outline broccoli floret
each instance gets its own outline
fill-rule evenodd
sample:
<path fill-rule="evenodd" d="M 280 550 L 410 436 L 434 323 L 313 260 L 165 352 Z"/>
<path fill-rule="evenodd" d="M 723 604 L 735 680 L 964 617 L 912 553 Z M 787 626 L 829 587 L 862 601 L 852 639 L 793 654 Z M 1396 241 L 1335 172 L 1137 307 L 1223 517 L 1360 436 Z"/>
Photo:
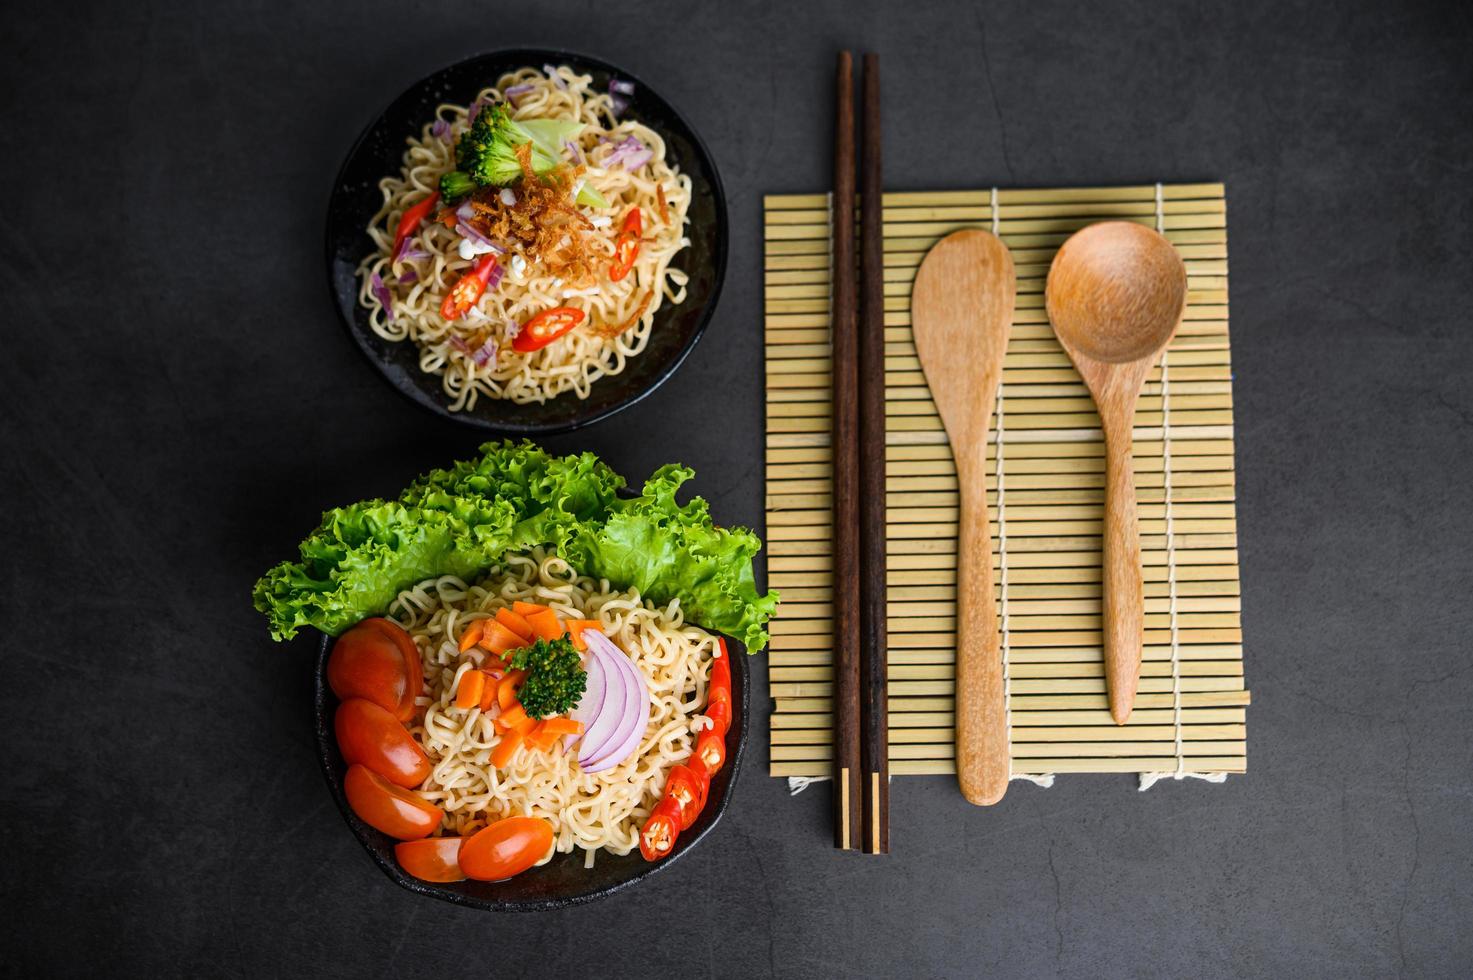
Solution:
<path fill-rule="evenodd" d="M 460 170 L 465 171 L 476 184 L 507 186 L 522 177 L 522 169 L 515 152 L 517 147 L 531 140 L 510 117 L 504 106 L 498 104 L 483 107 L 471 127 L 461 136 L 457 149 L 457 160 Z"/>
<path fill-rule="evenodd" d="M 461 171 L 452 171 L 442 175 L 440 182 L 440 190 L 442 198 L 447 201 L 454 201 L 468 194 L 475 189 L 475 183 L 469 175 Z"/>
<path fill-rule="evenodd" d="M 579 702 L 586 688 L 587 676 L 577 651 L 566 635 L 554 641 L 540 639 L 533 646 L 520 649 L 511 654 L 510 666 L 527 671 L 527 676 L 517 696 L 527 716 L 538 719 L 571 711 Z"/>

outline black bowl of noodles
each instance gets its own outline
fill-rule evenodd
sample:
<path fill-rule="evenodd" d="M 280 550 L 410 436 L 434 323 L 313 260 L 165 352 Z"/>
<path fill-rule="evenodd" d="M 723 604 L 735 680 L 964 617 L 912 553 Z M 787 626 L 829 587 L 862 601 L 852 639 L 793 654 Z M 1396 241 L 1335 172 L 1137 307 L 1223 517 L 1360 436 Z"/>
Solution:
<path fill-rule="evenodd" d="M 680 833 L 672 853 L 658 862 L 647 862 L 637 850 L 622 856 L 600 850 L 593 868 L 586 868 L 582 849 L 556 854 L 548 863 L 528 870 L 512 878 L 494 882 L 469 880 L 447 883 L 426 882 L 409 875 L 397 863 L 394 852 L 395 839 L 367 825 L 349 807 L 343 783 L 347 767 L 338 748 L 332 722 L 338 701 L 326 681 L 327 662 L 335 638 L 323 636 L 314 672 L 314 720 L 318 757 L 333 797 L 346 822 L 375 863 L 397 884 L 415 893 L 482 910 L 516 912 L 558 909 L 590 902 L 626 888 L 662 870 L 696 847 L 714 827 L 725 811 L 741 765 L 749 728 L 750 702 L 750 668 L 745 650 L 736 639 L 727 638 L 732 670 L 732 702 L 737 714 L 726 736 L 727 761 L 711 781 L 707 802 L 695 824 Z"/>
<path fill-rule="evenodd" d="M 367 127 L 348 153 L 334 183 L 327 214 L 326 259 L 329 286 L 336 309 L 353 342 L 390 385 L 413 402 L 441 416 L 483 429 L 512 434 L 547 434 L 572 430 L 602 419 L 642 399 L 672 375 L 689 354 L 709 322 L 723 285 L 728 247 L 728 218 L 723 188 L 713 160 L 696 131 L 662 96 L 630 73 L 599 59 L 552 49 L 510 49 L 476 56 L 438 71 L 410 86 Z M 627 359 L 623 371 L 595 379 L 585 399 L 568 390 L 541 403 L 518 403 L 481 394 L 470 409 L 452 410 L 454 399 L 444 390 L 442 375 L 421 370 L 419 346 L 412 340 L 390 341 L 373 331 L 369 310 L 359 303 L 358 266 L 377 249 L 366 229 L 383 202 L 379 180 L 399 173 L 408 135 L 418 135 L 441 103 L 469 105 L 481 90 L 509 71 L 546 64 L 566 65 L 578 73 L 593 75 L 593 89 L 603 92 L 611 79 L 634 83 L 621 119 L 632 119 L 656 131 L 666 142 L 666 160 L 691 179 L 692 191 L 685 234 L 691 241 L 671 262 L 689 275 L 684 302 L 673 306 L 667 300 L 657 308 L 645 350 Z"/>

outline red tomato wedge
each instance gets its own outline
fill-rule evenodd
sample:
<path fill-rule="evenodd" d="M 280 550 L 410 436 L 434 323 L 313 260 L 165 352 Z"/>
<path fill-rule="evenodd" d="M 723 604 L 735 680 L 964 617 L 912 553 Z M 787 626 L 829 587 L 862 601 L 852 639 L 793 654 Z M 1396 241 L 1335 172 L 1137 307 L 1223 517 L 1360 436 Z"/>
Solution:
<path fill-rule="evenodd" d="M 641 248 L 642 224 L 642 214 L 640 208 L 633 208 L 625 218 L 615 244 L 615 256 L 609 271 L 610 281 L 621 281 L 629 272 Z"/>
<path fill-rule="evenodd" d="M 465 837 L 440 837 L 401 842 L 395 845 L 395 856 L 401 868 L 407 873 L 420 880 L 443 883 L 464 880 L 465 876 L 458 863 L 459 852 Z"/>
<path fill-rule="evenodd" d="M 418 786 L 431 771 L 431 763 L 405 726 L 392 714 L 380 706 L 365 699 L 355 698 L 343 702 L 338 708 L 334 720 L 334 728 L 339 748 L 348 764 L 361 764 L 393 783 L 408 788 Z"/>
<path fill-rule="evenodd" d="M 584 320 L 586 314 L 581 310 L 569 307 L 557 307 L 538 314 L 524 324 L 512 342 L 513 349 L 522 353 L 530 353 L 541 349 L 572 330 Z"/>
<path fill-rule="evenodd" d="M 411 791 L 387 781 L 361 764 L 350 765 L 344 780 L 344 791 L 351 808 L 358 817 L 371 826 L 390 836 L 400 840 L 416 840 L 427 836 L 438 827 L 443 817 L 443 812 Z"/>
<path fill-rule="evenodd" d="M 494 881 L 511 877 L 533 866 L 547 854 L 553 843 L 553 829 L 547 821 L 533 817 L 510 817 L 494 822 L 464 841 L 459 852 L 459 866 L 467 877 L 479 880 Z"/>
<path fill-rule="evenodd" d="M 375 618 L 362 621 L 342 634 L 335 643 L 328 661 L 326 674 L 329 685 L 339 699 L 364 698 L 391 712 L 402 722 L 413 717 L 416 696 L 422 691 L 422 674 L 419 655 L 412 638 L 398 625 L 385 619 Z"/>

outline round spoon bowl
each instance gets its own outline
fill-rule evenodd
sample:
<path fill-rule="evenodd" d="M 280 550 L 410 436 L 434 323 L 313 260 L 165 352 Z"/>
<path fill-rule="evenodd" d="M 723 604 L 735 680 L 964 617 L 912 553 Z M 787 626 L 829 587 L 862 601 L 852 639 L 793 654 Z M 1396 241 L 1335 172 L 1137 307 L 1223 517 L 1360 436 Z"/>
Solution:
<path fill-rule="evenodd" d="M 1094 360 L 1113 364 L 1137 361 L 1160 349 L 1171 337 L 1181 319 L 1186 297 L 1185 266 L 1175 249 L 1159 232 L 1131 222 L 1102 222 L 1087 227 L 1066 240 L 1053 262 L 1046 283 L 1047 313 L 1061 342 Z"/>

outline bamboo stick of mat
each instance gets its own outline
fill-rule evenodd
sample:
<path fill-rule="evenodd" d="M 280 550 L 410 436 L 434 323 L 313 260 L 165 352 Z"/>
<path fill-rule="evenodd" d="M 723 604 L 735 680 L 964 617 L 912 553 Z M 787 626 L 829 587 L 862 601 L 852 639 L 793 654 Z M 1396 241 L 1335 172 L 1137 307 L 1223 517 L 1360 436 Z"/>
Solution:
<path fill-rule="evenodd" d="M 862 849 L 867 853 L 889 853 L 889 780 L 887 591 L 886 408 L 885 273 L 879 64 L 877 54 L 866 53 L 863 61 L 861 185 L 861 311 L 859 349 L 860 541 L 860 728 L 861 761 L 865 800 Z"/>
<path fill-rule="evenodd" d="M 833 807 L 835 847 L 847 850 L 859 845 L 863 792 L 860 782 L 860 698 L 859 519 L 858 510 L 859 470 L 854 203 L 856 191 L 855 125 L 852 58 L 848 50 L 839 53 L 836 79 L 837 97 L 833 189 L 830 207 L 832 230 L 832 287 L 830 336 L 832 364 L 832 490 L 833 512 L 832 671 L 834 688 L 833 725 Z"/>

